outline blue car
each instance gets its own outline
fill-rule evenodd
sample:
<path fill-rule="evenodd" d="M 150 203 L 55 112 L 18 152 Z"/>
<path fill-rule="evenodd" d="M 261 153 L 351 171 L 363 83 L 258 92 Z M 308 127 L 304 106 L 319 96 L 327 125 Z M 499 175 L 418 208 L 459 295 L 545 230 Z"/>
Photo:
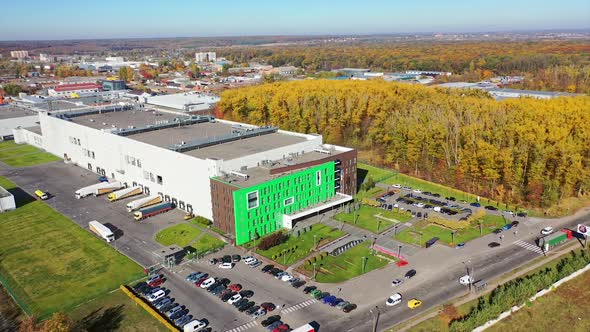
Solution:
<path fill-rule="evenodd" d="M 322 299 L 322 302 L 325 304 L 329 304 L 337 299 L 336 296 L 330 295 L 331 296 L 327 296 Z"/>
<path fill-rule="evenodd" d="M 511 224 L 507 224 L 503 226 L 503 230 L 508 230 L 512 228 L 514 226 Z"/>
<path fill-rule="evenodd" d="M 477 202 L 473 202 L 475 203 L 471 203 L 470 206 L 477 207 L 481 207 L 481 204 Z"/>
<path fill-rule="evenodd" d="M 461 249 L 465 247 L 465 243 L 459 243 L 456 245 L 456 249 Z"/>
<path fill-rule="evenodd" d="M 99 178 L 98 176 L 98 181 L 101 182 L 108 182 L 108 178 L 105 176 L 100 176 Z"/>

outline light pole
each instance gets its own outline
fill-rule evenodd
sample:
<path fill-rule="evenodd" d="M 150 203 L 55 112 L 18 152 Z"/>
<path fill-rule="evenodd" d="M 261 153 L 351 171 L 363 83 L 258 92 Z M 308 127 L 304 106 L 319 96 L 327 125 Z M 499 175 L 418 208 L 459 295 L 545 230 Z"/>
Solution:
<path fill-rule="evenodd" d="M 379 233 L 381 224 L 381 219 L 378 219 L 378 226 L 377 230 Z"/>
<path fill-rule="evenodd" d="M 455 231 L 453 231 L 451 232 L 452 238 L 452 242 L 450 243 L 454 244 L 455 243 L 454 239 L 455 235 Z"/>
<path fill-rule="evenodd" d="M 375 308 L 370 310 L 371 315 L 372 313 L 373 319 L 373 332 L 376 332 L 377 330 L 378 321 L 380 313 L 378 306 L 375 306 Z"/>
<path fill-rule="evenodd" d="M 362 265 L 361 263 L 362 270 L 362 274 L 366 273 L 365 272 L 366 262 L 368 258 L 363 256 L 362 258 L 361 256 L 362 263 L 361 261 Z"/>
<path fill-rule="evenodd" d="M 313 280 L 317 279 L 316 278 L 316 262 L 314 262 L 313 265 Z"/>
<path fill-rule="evenodd" d="M 398 245 L 398 259 L 402 260 L 401 259 L 401 251 L 402 245 Z"/>
<path fill-rule="evenodd" d="M 314 249 L 316 249 L 316 244 L 317 246 L 316 241 L 317 234 L 314 234 Z"/>
<path fill-rule="evenodd" d="M 397 231 L 398 225 L 397 222 L 394 226 L 394 236 L 398 235 L 397 234 Z"/>
<path fill-rule="evenodd" d="M 465 261 L 461 262 L 465 265 L 467 271 L 467 275 L 469 279 L 468 281 L 469 283 L 469 290 L 471 293 L 471 286 L 473 277 L 471 276 L 469 272 L 469 267 L 470 261 L 469 259 L 466 263 Z"/>

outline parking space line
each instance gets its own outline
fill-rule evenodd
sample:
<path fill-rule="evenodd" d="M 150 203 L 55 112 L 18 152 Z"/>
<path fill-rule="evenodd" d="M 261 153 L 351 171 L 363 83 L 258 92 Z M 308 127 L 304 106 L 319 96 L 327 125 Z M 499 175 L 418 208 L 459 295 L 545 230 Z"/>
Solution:
<path fill-rule="evenodd" d="M 240 332 L 249 329 L 258 325 L 257 321 L 251 321 L 227 331 L 225 332 Z"/>
<path fill-rule="evenodd" d="M 318 303 L 318 301 L 314 299 L 311 299 L 289 307 L 281 311 L 281 313 L 288 314 L 302 309 L 313 304 Z"/>

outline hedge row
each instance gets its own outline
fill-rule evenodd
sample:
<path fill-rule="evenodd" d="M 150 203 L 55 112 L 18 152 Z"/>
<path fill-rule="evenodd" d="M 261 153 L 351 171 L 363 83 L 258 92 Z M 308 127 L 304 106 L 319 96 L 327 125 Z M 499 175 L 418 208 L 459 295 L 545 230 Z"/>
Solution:
<path fill-rule="evenodd" d="M 143 308 L 151 315 L 155 318 L 171 331 L 175 332 L 179 332 L 179 329 L 172 325 L 150 306 L 128 289 L 128 287 L 124 285 L 120 285 L 120 289 L 127 295 Z"/>

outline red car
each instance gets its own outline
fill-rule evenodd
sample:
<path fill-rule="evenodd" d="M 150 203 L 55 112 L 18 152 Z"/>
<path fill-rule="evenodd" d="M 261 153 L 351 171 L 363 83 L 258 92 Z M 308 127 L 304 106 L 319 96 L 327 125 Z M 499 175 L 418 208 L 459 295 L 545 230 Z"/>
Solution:
<path fill-rule="evenodd" d="M 198 287 L 200 287 L 203 282 L 209 278 L 207 277 L 203 277 L 201 278 L 195 282 L 195 285 Z"/>
<path fill-rule="evenodd" d="M 262 303 L 260 306 L 265 309 L 265 310 L 269 312 L 274 310 L 276 307 L 273 303 L 265 302 L 267 303 Z"/>
<path fill-rule="evenodd" d="M 279 326 L 272 331 L 274 332 L 286 332 L 290 330 L 290 328 L 288 324 L 283 324 Z"/>
<path fill-rule="evenodd" d="M 163 278 L 159 278 L 154 280 L 149 283 L 149 286 L 154 287 L 156 287 L 162 284 L 165 280 Z"/>
<path fill-rule="evenodd" d="M 229 289 L 235 292 L 239 292 L 242 288 L 243 287 L 239 284 L 233 284 L 228 286 Z"/>

